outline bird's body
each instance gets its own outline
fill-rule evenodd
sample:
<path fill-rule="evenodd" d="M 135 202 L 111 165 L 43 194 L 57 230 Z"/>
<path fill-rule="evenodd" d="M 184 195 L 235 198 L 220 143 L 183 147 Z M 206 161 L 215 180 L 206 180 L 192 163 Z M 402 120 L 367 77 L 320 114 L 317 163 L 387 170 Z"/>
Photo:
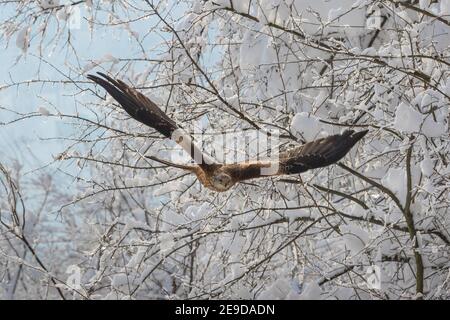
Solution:
<path fill-rule="evenodd" d="M 192 172 L 205 187 L 218 192 L 226 191 L 239 182 L 262 177 L 297 174 L 313 169 L 328 166 L 342 159 L 348 152 L 369 130 L 355 132 L 351 130 L 347 130 L 342 133 L 315 140 L 280 153 L 277 160 L 254 161 L 231 164 L 222 164 L 217 162 L 208 155 L 202 152 L 195 144 L 191 136 L 179 128 L 175 122 L 171 119 L 149 99 L 120 80 L 116 80 L 106 75 L 99 73 L 103 78 L 93 75 L 88 75 L 88 78 L 105 88 L 132 118 L 155 129 L 166 137 L 175 140 L 194 160 L 196 165 L 179 165 L 150 156 L 148 158 Z"/>

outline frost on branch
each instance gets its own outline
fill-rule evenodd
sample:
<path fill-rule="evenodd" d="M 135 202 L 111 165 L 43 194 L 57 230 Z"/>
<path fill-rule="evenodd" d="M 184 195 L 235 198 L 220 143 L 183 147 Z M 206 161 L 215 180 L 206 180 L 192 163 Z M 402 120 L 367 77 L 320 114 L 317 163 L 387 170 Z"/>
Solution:
<path fill-rule="evenodd" d="M 81 268 L 81 286 L 89 298 L 160 298 L 341 299 L 448 299 L 449 247 L 450 243 L 449 192 L 450 160 L 449 156 L 450 52 L 448 1 L 421 1 L 411 4 L 388 1 L 319 1 L 281 0 L 237 1 L 182 1 L 174 8 L 171 1 L 149 1 L 135 5 L 114 1 L 84 2 L 94 44 L 104 38 L 118 43 L 106 52 L 89 51 L 74 41 L 71 33 L 58 32 L 60 42 L 49 39 L 44 18 L 63 24 L 66 11 L 53 9 L 59 3 L 41 2 L 35 26 L 5 26 L 5 37 L 15 33 L 16 44 L 22 51 L 31 50 L 43 37 L 57 47 L 67 43 L 64 63 L 52 61 L 65 96 L 70 96 L 71 112 L 59 116 L 71 126 L 59 139 L 70 142 L 55 164 L 70 180 L 69 193 L 55 204 L 66 228 L 60 237 L 71 240 L 66 260 Z M 100 71 L 119 77 L 156 102 L 172 118 L 195 136 L 203 149 L 218 159 L 236 154 L 243 159 L 258 148 L 246 138 L 253 132 L 278 130 L 280 149 L 347 130 L 369 130 L 368 134 L 339 164 L 298 175 L 258 179 L 219 194 L 203 188 L 193 175 L 152 160 L 148 156 L 186 164 L 190 158 L 156 132 L 129 118 L 111 97 L 85 79 L 86 72 Z M 40 48 L 42 62 L 52 48 L 44 43 Z M 44 107 L 29 112 L 33 116 L 57 109 Z M 224 133 L 235 133 L 236 139 L 223 138 Z M 20 291 L 22 297 L 42 294 Z M 30 30 L 39 30 L 36 36 L 30 37 Z M 36 76 L 36 84 L 48 83 Z M 373 280 L 378 271 L 381 281 Z"/>
<path fill-rule="evenodd" d="M 17 34 L 16 39 L 16 46 L 24 53 L 26 53 L 28 49 L 30 38 L 29 40 L 30 32 L 30 28 L 28 27 L 24 27 L 24 28 L 20 30 Z"/>

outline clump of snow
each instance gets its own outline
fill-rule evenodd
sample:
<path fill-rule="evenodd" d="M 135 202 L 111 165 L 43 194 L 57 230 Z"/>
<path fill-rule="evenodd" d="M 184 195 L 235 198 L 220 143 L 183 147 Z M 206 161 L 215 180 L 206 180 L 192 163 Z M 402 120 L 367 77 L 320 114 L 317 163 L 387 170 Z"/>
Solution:
<path fill-rule="evenodd" d="M 293 118 L 291 124 L 291 130 L 295 135 L 299 135 L 308 141 L 314 140 L 319 134 L 321 130 L 321 126 L 318 118 L 305 112 L 301 112 L 296 114 Z"/>
<path fill-rule="evenodd" d="M 445 134 L 447 125 L 445 120 L 446 112 L 439 110 L 435 112 L 436 122 L 431 114 L 423 114 L 416 110 L 410 105 L 403 102 L 397 107 L 395 115 L 394 127 L 404 133 L 414 133 L 421 132 L 429 137 L 438 137 Z M 429 104 L 431 103 L 431 98 L 429 95 L 425 94 L 421 100 L 422 109 L 429 108 Z"/>
<path fill-rule="evenodd" d="M 390 168 L 386 174 L 382 179 L 382 184 L 394 192 L 397 196 L 402 204 L 404 203 L 406 196 L 406 174 L 404 168 Z"/>
<path fill-rule="evenodd" d="M 98 63 L 94 61 L 87 63 L 83 68 L 83 72 L 87 72 L 94 68 L 98 65 Z"/>
<path fill-rule="evenodd" d="M 361 54 L 363 55 L 372 56 L 376 56 L 377 54 L 377 52 L 375 48 L 371 47 L 364 49 Z"/>
<path fill-rule="evenodd" d="M 45 108 L 46 107 L 40 106 L 37 111 L 37 112 L 41 114 L 41 115 L 48 116 L 50 115 L 50 112 Z"/>
<path fill-rule="evenodd" d="M 348 224 L 340 227 L 341 231 L 343 232 L 343 236 L 346 247 L 351 251 L 352 255 L 355 255 L 362 252 L 369 240 L 369 236 L 367 232 L 355 224 Z"/>
<path fill-rule="evenodd" d="M 421 170 L 423 174 L 424 175 L 428 177 L 432 175 L 434 166 L 434 161 L 429 158 L 429 156 L 427 156 L 421 161 L 420 166 Z"/>
<path fill-rule="evenodd" d="M 59 0 L 40 0 L 39 3 L 42 9 L 50 9 L 59 6 Z"/>
<path fill-rule="evenodd" d="M 108 53 L 103 56 L 103 57 L 99 59 L 93 60 L 87 63 L 83 68 L 83 72 L 87 72 L 101 64 L 107 62 L 109 62 L 113 64 L 116 64 L 121 61 L 120 60 L 109 53 Z"/>
<path fill-rule="evenodd" d="M 297 209 L 293 210 L 287 210 L 287 211 L 286 215 L 290 223 L 294 222 L 296 219 L 303 218 L 307 218 L 311 217 L 311 212 L 303 209 Z"/>
<path fill-rule="evenodd" d="M 424 107 L 428 107 L 432 102 L 433 97 L 429 94 L 426 93 L 422 95 L 418 95 L 418 97 L 416 97 L 421 99 L 420 104 L 423 110 Z"/>
<path fill-rule="evenodd" d="M 64 7 L 57 11 L 56 15 L 58 19 L 58 20 L 63 21 L 67 21 L 70 15 L 70 8 L 66 7 Z"/>
<path fill-rule="evenodd" d="M 28 26 L 23 28 L 17 33 L 16 42 L 16 46 L 20 49 L 21 49 L 23 53 L 26 53 L 29 46 L 30 27 L 29 28 Z"/>
<path fill-rule="evenodd" d="M 428 115 L 425 119 L 422 126 L 422 133 L 429 137 L 438 137 L 446 133 L 447 124 L 443 121 L 438 122 L 434 121 L 432 116 Z"/>
<path fill-rule="evenodd" d="M 399 130 L 406 133 L 412 133 L 420 131 L 420 127 L 423 121 L 423 117 L 422 114 L 412 108 L 413 107 L 403 102 L 397 107 L 395 115 L 394 126 Z"/>
<path fill-rule="evenodd" d="M 350 212 L 352 216 L 359 217 L 365 217 L 368 215 L 368 211 L 361 206 L 361 205 L 355 203 L 350 206 L 349 211 Z"/>
<path fill-rule="evenodd" d="M 186 223 L 186 218 L 181 214 L 180 213 L 175 211 L 170 211 L 172 212 L 168 212 L 166 216 L 167 221 L 169 221 L 174 225 L 180 225 Z"/>
<path fill-rule="evenodd" d="M 186 216 L 191 217 L 192 217 L 192 220 L 200 220 L 204 218 L 208 213 L 211 209 L 208 203 L 204 203 L 198 206 L 194 205 L 188 207 L 185 212 Z"/>

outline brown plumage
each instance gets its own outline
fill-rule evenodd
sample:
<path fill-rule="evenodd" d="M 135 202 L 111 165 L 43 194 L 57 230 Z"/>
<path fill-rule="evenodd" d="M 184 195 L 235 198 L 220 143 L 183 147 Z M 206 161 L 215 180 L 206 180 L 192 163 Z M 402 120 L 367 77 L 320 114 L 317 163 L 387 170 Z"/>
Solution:
<path fill-rule="evenodd" d="M 246 180 L 270 176 L 297 174 L 313 169 L 328 166 L 342 159 L 355 144 L 369 131 L 367 130 L 356 132 L 348 130 L 343 133 L 312 141 L 281 153 L 277 162 L 268 160 L 264 161 L 247 162 L 232 164 L 220 164 L 199 149 L 195 144 L 191 136 L 185 132 L 154 103 L 148 98 L 120 80 L 112 78 L 102 73 L 98 73 L 101 77 L 94 75 L 88 75 L 88 78 L 103 87 L 122 107 L 131 117 L 144 124 L 155 129 L 166 137 L 174 140 L 194 159 L 195 165 L 182 165 L 176 164 L 150 156 L 148 158 L 175 167 L 193 172 L 204 186 L 215 191 L 221 192 L 230 189 L 234 184 Z"/>

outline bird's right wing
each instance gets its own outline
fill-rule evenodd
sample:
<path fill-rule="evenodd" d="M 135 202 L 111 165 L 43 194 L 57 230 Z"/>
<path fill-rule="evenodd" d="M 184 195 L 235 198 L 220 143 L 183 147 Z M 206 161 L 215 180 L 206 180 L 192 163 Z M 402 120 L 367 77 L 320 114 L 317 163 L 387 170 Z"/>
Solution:
<path fill-rule="evenodd" d="M 205 169 L 209 166 L 215 164 L 215 161 L 209 156 L 201 151 L 195 144 L 192 137 L 182 129 L 170 118 L 152 101 L 141 93 L 129 86 L 119 79 L 114 79 L 102 73 L 98 72 L 98 76 L 90 74 L 88 78 L 104 88 L 122 107 L 132 118 L 158 131 L 166 137 L 174 140 L 191 156 L 198 165 Z"/>

